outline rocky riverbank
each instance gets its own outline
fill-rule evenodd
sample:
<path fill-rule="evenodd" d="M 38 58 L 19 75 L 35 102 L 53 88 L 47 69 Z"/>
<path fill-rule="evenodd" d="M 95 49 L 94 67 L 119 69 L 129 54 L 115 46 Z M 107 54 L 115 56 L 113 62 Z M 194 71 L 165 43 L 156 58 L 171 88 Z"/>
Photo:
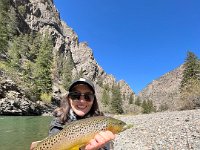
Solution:
<path fill-rule="evenodd" d="M 34 102 L 29 100 L 26 96 L 25 92 L 13 81 L 8 78 L 1 76 L 1 72 L 0 74 L 0 115 L 20 116 L 37 115 L 48 115 L 52 112 L 54 107 L 52 105 L 48 104 L 48 105 L 41 101 L 36 101 Z"/>
<path fill-rule="evenodd" d="M 129 116 L 115 116 L 115 117 L 128 123 L 129 124 L 134 124 L 134 127 L 125 131 L 118 135 L 114 142 L 114 150 L 200 150 L 200 109 L 196 110 L 182 111 L 167 112 L 150 114 L 145 115 Z"/>

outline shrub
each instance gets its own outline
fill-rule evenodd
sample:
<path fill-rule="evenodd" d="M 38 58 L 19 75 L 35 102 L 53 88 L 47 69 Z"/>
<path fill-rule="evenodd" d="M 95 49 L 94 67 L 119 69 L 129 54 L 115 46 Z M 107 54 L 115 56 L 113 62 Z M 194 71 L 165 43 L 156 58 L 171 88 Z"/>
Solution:
<path fill-rule="evenodd" d="M 42 101 L 49 104 L 50 103 L 51 103 L 52 96 L 50 95 L 52 94 L 46 93 L 41 93 L 40 97 L 41 101 Z"/>

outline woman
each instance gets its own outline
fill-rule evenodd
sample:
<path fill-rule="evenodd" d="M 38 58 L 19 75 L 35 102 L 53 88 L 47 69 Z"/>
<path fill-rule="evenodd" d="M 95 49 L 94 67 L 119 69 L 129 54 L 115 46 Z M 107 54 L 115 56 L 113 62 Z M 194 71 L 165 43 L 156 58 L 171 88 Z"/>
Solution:
<path fill-rule="evenodd" d="M 55 117 L 51 123 L 49 133 L 49 135 L 52 135 L 58 132 L 63 129 L 63 126 L 70 122 L 81 119 L 102 115 L 102 113 L 100 113 L 97 101 L 95 94 L 95 89 L 93 83 L 89 80 L 82 78 L 79 79 L 74 81 L 70 86 L 68 91 L 69 93 L 62 99 L 61 103 L 61 107 L 57 109 L 53 112 Z M 101 132 L 95 135 L 94 139 L 91 140 L 88 145 L 81 149 L 90 150 L 100 150 L 98 149 L 105 150 L 109 150 L 109 146 L 108 142 L 114 139 L 116 137 L 115 136 L 112 132 L 108 131 Z M 32 142 L 31 149 L 37 144 L 37 143 Z"/>

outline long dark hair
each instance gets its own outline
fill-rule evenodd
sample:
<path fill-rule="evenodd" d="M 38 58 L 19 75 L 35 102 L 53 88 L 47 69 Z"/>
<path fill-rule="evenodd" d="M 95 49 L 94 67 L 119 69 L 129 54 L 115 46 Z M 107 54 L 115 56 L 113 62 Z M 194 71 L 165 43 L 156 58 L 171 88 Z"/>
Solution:
<path fill-rule="evenodd" d="M 69 111 L 71 108 L 68 95 L 69 92 L 67 93 L 63 96 L 62 96 L 60 104 L 60 107 L 55 109 L 53 113 L 54 116 L 59 118 L 60 123 L 64 124 L 69 121 L 67 120 L 69 119 L 68 117 Z M 103 114 L 103 113 L 99 111 L 99 107 L 96 96 L 95 97 L 93 103 L 93 104 L 90 110 L 85 116 L 91 117 L 94 116 L 102 116 Z"/>

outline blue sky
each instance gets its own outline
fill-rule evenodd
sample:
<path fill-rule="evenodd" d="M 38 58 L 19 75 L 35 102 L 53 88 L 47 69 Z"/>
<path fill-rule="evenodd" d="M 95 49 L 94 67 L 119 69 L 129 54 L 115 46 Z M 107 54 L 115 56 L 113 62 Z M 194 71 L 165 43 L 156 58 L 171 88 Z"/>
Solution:
<path fill-rule="evenodd" d="M 77 34 L 80 42 L 87 41 L 90 48 L 93 50 L 94 56 L 98 64 L 104 69 L 106 73 L 111 74 L 118 80 L 116 81 L 123 79 L 128 83 L 135 93 L 137 93 L 154 80 L 168 72 L 173 70 L 181 65 L 184 61 L 188 51 L 192 51 L 200 58 L 200 0 L 62 0 L 54 0 L 56 7 L 60 13 L 61 19 L 65 21 Z"/>

